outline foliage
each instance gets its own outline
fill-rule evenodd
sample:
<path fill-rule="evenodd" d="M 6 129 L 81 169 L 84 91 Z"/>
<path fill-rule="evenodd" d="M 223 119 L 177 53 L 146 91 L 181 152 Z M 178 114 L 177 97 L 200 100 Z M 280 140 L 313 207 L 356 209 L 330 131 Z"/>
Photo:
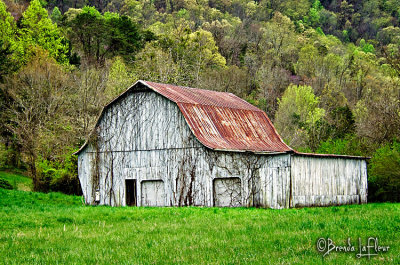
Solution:
<path fill-rule="evenodd" d="M 60 11 L 56 5 L 53 10 L 50 17 L 53 22 L 57 24 L 60 24 L 62 20 L 62 15 Z"/>
<path fill-rule="evenodd" d="M 4 81 L 3 80 L 5 75 L 14 71 L 16 67 L 15 63 L 16 63 L 13 53 L 17 47 L 15 29 L 16 31 L 16 25 L 10 13 L 6 9 L 6 5 L 0 0 L 0 82 Z"/>
<path fill-rule="evenodd" d="M 302 146 L 306 144 L 314 151 L 317 147 L 319 143 L 317 138 L 319 134 L 318 130 L 325 115 L 325 110 L 318 107 L 319 102 L 319 98 L 315 96 L 312 87 L 308 86 L 300 86 L 290 85 L 284 93 L 282 97 L 278 102 L 279 106 L 276 115 L 275 123 L 277 128 L 281 133 L 282 137 L 288 141 L 288 143 L 294 146 Z"/>
<path fill-rule="evenodd" d="M 46 192 L 62 192 L 66 194 L 70 194 L 81 195 L 82 193 L 79 180 L 77 176 L 77 157 L 71 154 L 64 157 L 61 162 L 57 161 L 53 162 L 47 160 L 41 159 L 36 162 L 36 166 L 38 177 L 38 184 L 37 191 Z"/>
<path fill-rule="evenodd" d="M 371 201 L 400 201 L 400 142 L 394 140 L 391 144 L 387 144 L 377 149 L 370 161 L 369 170 L 369 197 Z"/>
<path fill-rule="evenodd" d="M 74 141 L 74 135 L 70 133 L 71 129 L 69 125 L 71 122 L 65 114 L 71 106 L 70 97 L 67 97 L 68 93 L 73 93 L 71 87 L 67 84 L 68 76 L 65 70 L 52 59 L 48 57 L 47 53 L 41 50 L 37 50 L 38 55 L 17 73 L 9 77 L 1 89 L 8 99 L 7 103 L 8 107 L 5 114 L 7 119 L 6 128 L 14 134 L 22 147 L 22 151 L 26 163 L 33 179 L 34 189 L 37 189 L 37 178 L 35 164 L 39 154 L 47 158 L 57 157 L 56 149 L 59 153 L 64 153 L 67 145 Z"/>
<path fill-rule="evenodd" d="M 109 76 L 106 85 L 106 92 L 111 99 L 115 97 L 124 91 L 138 79 L 131 73 L 121 57 L 115 57 L 114 61 L 113 61 L 109 71 Z"/>
<path fill-rule="evenodd" d="M 18 52 L 20 56 L 26 63 L 30 56 L 34 55 L 35 51 L 35 46 L 39 46 L 43 49 L 49 52 L 49 55 L 54 58 L 60 63 L 68 63 L 68 55 L 69 47 L 68 43 L 61 33 L 56 24 L 54 24 L 48 16 L 47 10 L 42 7 L 39 0 L 32 0 L 29 6 L 23 14 L 19 24 L 19 28 L 18 30 L 20 38 L 20 43 L 22 47 Z"/>
<path fill-rule="evenodd" d="M 107 58 L 117 55 L 125 56 L 127 60 L 132 60 L 135 53 L 142 47 L 144 39 L 144 34 L 139 29 L 137 25 L 127 16 L 121 16 L 116 13 L 107 12 L 103 15 L 93 7 L 86 6 L 75 15 L 70 21 L 69 26 L 74 29 L 70 31 L 69 35 L 75 47 L 80 49 L 83 55 L 89 63 L 94 63 L 103 64 Z"/>
<path fill-rule="evenodd" d="M 317 150 L 316 151 L 317 153 L 326 154 L 350 155 L 359 156 L 365 156 L 366 151 L 362 149 L 365 144 L 366 143 L 360 142 L 360 141 L 356 136 L 352 135 L 347 135 L 343 138 L 329 139 L 325 141 L 321 142 Z"/>

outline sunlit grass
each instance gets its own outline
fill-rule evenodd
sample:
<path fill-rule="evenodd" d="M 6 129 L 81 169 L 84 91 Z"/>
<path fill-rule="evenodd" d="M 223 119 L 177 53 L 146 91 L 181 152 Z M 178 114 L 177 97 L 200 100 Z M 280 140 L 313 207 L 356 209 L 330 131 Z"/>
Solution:
<path fill-rule="evenodd" d="M 0 171 L 0 178 L 7 180 L 14 188 L 15 189 L 26 191 L 31 191 L 32 189 L 32 179 L 24 175 L 23 173 L 19 172 L 4 171 Z"/>
<path fill-rule="evenodd" d="M 329 237 L 339 244 L 344 244 L 349 236 L 356 245 L 359 237 L 378 236 L 380 245 L 389 245 L 391 250 L 371 259 L 372 263 L 399 263 L 400 204 L 378 204 L 358 205 L 324 208 L 312 208 L 277 210 L 236 208 L 141 208 L 115 208 L 103 206 L 98 207 L 82 205 L 81 197 L 64 195 L 59 193 L 44 194 L 0 189 L 0 256 L 3 263 L 33 263 L 64 264 L 68 263 L 83 264 L 192 263 L 221 263 L 226 264 L 249 263 L 283 263 L 313 264 L 318 263 L 344 264 L 363 263 L 368 259 L 357 259 L 354 253 L 334 253 L 324 258 L 316 249 L 316 242 L 319 237 Z"/>

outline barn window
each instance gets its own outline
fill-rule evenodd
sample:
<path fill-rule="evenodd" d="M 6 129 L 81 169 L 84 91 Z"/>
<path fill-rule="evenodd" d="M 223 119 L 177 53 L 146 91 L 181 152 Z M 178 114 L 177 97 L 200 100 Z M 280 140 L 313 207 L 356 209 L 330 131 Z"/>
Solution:
<path fill-rule="evenodd" d="M 144 206 L 165 206 L 165 189 L 163 180 L 146 180 L 141 182 L 141 205 Z"/>
<path fill-rule="evenodd" d="M 125 180 L 126 194 L 126 205 L 129 206 L 137 206 L 137 183 L 136 179 L 127 179 Z"/>
<path fill-rule="evenodd" d="M 239 207 L 242 205 L 241 200 L 241 182 L 240 178 L 236 177 L 234 178 L 218 178 L 214 179 L 213 186 L 214 206 L 219 207 Z"/>

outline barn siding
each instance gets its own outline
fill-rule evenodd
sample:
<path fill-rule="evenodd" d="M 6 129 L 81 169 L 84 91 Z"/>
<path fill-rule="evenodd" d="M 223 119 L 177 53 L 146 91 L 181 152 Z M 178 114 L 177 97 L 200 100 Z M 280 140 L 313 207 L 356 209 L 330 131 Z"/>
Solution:
<path fill-rule="evenodd" d="M 215 151 L 205 147 L 195 138 L 178 106 L 173 102 L 154 92 L 142 90 L 128 93 L 108 107 L 98 124 L 94 136 L 85 149 L 80 152 L 78 160 L 79 176 L 86 203 L 95 204 L 94 198 L 95 190 L 100 189 L 100 204 L 116 206 L 126 206 L 125 179 L 136 179 L 137 197 L 136 199 L 138 206 L 142 206 L 142 197 L 146 198 L 142 192 L 143 181 L 163 181 L 166 206 L 214 206 L 214 179 L 240 178 L 241 206 L 256 206 L 279 209 L 291 207 L 366 202 L 366 169 L 364 160 L 305 157 L 286 154 L 265 155 L 252 153 Z"/>
<path fill-rule="evenodd" d="M 289 174 L 289 155 L 271 156 L 229 152 L 214 151 L 202 146 L 192 134 L 176 104 L 153 92 L 143 91 L 130 94 L 112 105 L 104 114 L 97 130 L 99 136 L 79 156 L 79 175 L 86 202 L 94 204 L 94 188 L 93 180 L 98 166 L 100 198 L 100 204 L 125 205 L 125 179 L 137 179 L 137 203 L 141 206 L 141 182 L 149 180 L 163 180 L 165 185 L 165 205 L 171 206 L 188 205 L 197 205 L 214 206 L 213 189 L 213 178 L 227 178 L 238 177 L 241 181 L 243 206 L 258 206 L 278 208 L 283 208 L 287 203 L 285 192 L 286 188 L 282 188 L 282 184 L 288 182 Z M 273 194 L 266 192 L 267 189 L 274 190 Z M 97 149 L 99 154 L 95 155 Z"/>
<path fill-rule="evenodd" d="M 333 157 L 298 156 L 294 155 L 291 159 L 292 196 L 290 207 L 319 206 L 339 205 L 344 204 L 367 203 L 367 177 L 366 164 L 365 160 L 357 159 Z"/>

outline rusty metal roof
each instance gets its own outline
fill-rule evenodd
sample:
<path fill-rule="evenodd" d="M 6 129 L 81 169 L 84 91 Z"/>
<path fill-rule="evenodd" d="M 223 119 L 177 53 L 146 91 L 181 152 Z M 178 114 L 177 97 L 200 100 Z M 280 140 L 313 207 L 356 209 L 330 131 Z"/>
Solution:
<path fill-rule="evenodd" d="M 285 144 L 270 121 L 265 112 L 252 105 L 231 93 L 219 92 L 157 83 L 145 81 L 139 81 L 139 82 L 176 103 L 184 116 L 191 130 L 200 142 L 207 147 L 215 150 L 234 151 L 247 151 L 259 153 L 276 153 L 292 151 L 290 147 Z"/>

